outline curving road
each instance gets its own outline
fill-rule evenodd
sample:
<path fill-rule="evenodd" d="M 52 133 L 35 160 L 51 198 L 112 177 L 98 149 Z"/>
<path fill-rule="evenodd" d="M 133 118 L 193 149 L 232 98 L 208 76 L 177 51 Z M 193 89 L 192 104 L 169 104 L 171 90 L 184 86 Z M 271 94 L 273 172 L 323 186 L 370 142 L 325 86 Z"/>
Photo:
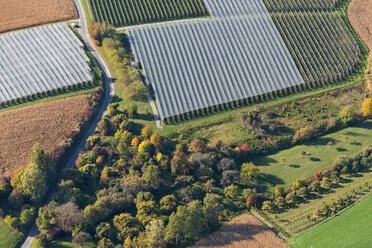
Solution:
<path fill-rule="evenodd" d="M 106 85 L 105 97 L 99 113 L 95 119 L 92 123 L 88 131 L 79 144 L 70 160 L 68 162 L 65 168 L 72 168 L 75 162 L 78 157 L 80 151 L 83 150 L 86 142 L 86 139 L 93 134 L 96 129 L 98 123 L 102 118 L 106 112 L 108 106 L 112 100 L 114 93 L 113 81 L 112 81 L 110 73 L 105 63 L 93 44 L 88 33 L 87 25 L 84 11 L 81 4 L 80 0 L 73 0 L 76 6 L 78 13 L 79 17 L 78 22 L 80 27 L 78 31 L 88 49 L 96 59 L 100 68 L 103 72 L 104 81 Z M 38 229 L 35 223 L 30 232 L 23 243 L 19 248 L 30 248 L 35 236 L 38 234 Z M 52 198 L 52 197 L 57 190 L 58 182 L 56 186 L 48 199 L 47 204 Z"/>

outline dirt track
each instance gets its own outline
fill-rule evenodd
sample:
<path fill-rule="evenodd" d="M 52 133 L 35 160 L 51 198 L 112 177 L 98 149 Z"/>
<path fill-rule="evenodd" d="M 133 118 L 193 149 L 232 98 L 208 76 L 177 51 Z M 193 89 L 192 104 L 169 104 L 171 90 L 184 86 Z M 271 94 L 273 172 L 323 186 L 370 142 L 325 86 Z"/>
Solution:
<path fill-rule="evenodd" d="M 224 225 L 218 230 L 205 238 L 197 242 L 194 246 L 190 247 L 191 248 L 257 248 L 261 247 L 268 248 L 285 248 L 290 247 L 273 233 L 273 232 L 254 217 L 250 215 L 243 215 L 236 218 Z"/>

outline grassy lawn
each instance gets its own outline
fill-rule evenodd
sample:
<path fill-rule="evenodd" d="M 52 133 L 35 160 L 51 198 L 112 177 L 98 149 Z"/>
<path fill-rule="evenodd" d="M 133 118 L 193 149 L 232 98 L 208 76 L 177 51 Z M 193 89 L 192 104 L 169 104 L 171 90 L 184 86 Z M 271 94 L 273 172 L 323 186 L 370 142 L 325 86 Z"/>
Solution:
<path fill-rule="evenodd" d="M 359 248 L 366 247 L 372 247 L 371 231 L 372 229 L 372 194 L 338 216 L 321 225 L 314 228 L 295 239 L 290 242 L 290 246 L 297 248 L 304 247 L 311 247 L 315 248 L 320 247 L 336 248 L 349 247 Z"/>
<path fill-rule="evenodd" d="M 59 238 L 56 240 L 54 240 L 49 244 L 48 245 L 49 248 L 71 248 L 75 247 L 73 243 L 71 241 L 71 237 L 69 236 L 65 236 L 60 238 Z M 97 246 L 93 243 L 90 243 L 83 247 L 88 248 L 93 248 Z"/>
<path fill-rule="evenodd" d="M 372 119 L 352 127 L 347 128 L 337 132 L 318 138 L 310 142 L 280 151 L 272 155 L 261 157 L 253 161 L 255 165 L 259 166 L 260 172 L 266 174 L 263 176 L 268 178 L 266 182 L 271 181 L 266 185 L 262 183 L 263 190 L 273 190 L 276 184 L 281 184 L 285 187 L 289 187 L 298 178 L 307 178 L 312 177 L 315 172 L 324 170 L 331 167 L 336 158 L 343 155 L 350 155 L 358 153 L 365 147 L 372 144 Z M 306 152 L 311 155 L 302 156 L 300 152 Z"/>
<path fill-rule="evenodd" d="M 321 195 L 314 195 L 314 197 L 306 202 L 297 205 L 297 207 L 288 209 L 283 212 L 275 214 L 266 213 L 262 213 L 268 221 L 276 226 L 278 230 L 282 232 L 285 236 L 291 237 L 295 237 L 312 227 L 318 223 L 326 219 L 318 219 L 314 220 L 310 219 L 314 212 L 322 207 L 327 203 L 345 196 L 350 195 L 355 199 L 359 199 L 363 195 L 356 194 L 357 190 L 363 189 L 367 192 L 371 192 L 371 187 L 367 187 L 372 183 L 372 172 L 370 171 L 366 173 L 361 173 L 356 177 L 346 177 L 344 181 L 338 184 L 338 186 L 331 189 L 329 193 Z M 317 235 L 311 235 L 315 238 L 312 241 L 318 240 Z M 315 247 L 328 247 L 323 245 L 318 246 L 312 246 Z M 300 247 L 311 247 L 308 245 L 306 246 L 297 246 Z M 333 237 L 331 234 L 327 237 Z M 346 246 L 350 248 L 355 246 Z M 309 241 L 312 239 L 305 239 Z"/>
<path fill-rule="evenodd" d="M 23 239 L 23 234 L 10 228 L 3 220 L 3 219 L 0 218 L 0 247 L 3 248 L 15 248 L 19 246 Z"/>
<path fill-rule="evenodd" d="M 92 19 L 89 5 L 88 4 L 87 0 L 81 0 L 81 2 L 85 15 L 88 28 L 92 23 L 93 22 Z"/>

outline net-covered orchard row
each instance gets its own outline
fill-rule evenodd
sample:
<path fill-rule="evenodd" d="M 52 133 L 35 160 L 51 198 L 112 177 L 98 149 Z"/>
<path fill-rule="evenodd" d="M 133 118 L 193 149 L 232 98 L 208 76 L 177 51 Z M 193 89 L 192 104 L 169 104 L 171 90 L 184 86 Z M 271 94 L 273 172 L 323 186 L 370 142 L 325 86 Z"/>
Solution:
<path fill-rule="evenodd" d="M 207 0 L 206 4 L 211 11 L 211 19 L 169 24 L 158 24 L 128 28 L 127 32 L 137 61 L 141 63 L 146 79 L 146 83 L 151 84 L 154 90 L 161 118 L 169 122 L 191 118 L 209 112 L 219 111 L 253 102 L 272 98 L 286 93 L 290 90 L 300 90 L 304 82 L 279 33 L 261 1 L 255 0 L 231 0 L 229 4 L 219 4 L 212 0 Z M 229 6 L 242 6 L 243 3 L 251 7 L 245 9 L 245 16 L 241 15 L 241 8 L 229 8 Z M 219 17 L 213 17 L 217 12 Z"/>
<path fill-rule="evenodd" d="M 101 23 L 106 22 L 118 27 L 146 23 L 194 17 L 200 16 L 204 16 L 208 14 L 202 0 L 103 0 L 89 0 L 94 20 Z"/>
<path fill-rule="evenodd" d="M 357 43 L 340 16 L 332 7 L 332 2 L 327 0 L 310 1 L 296 0 L 284 1 L 265 0 L 267 7 L 272 10 L 271 16 L 283 38 L 305 81 L 311 87 L 339 81 L 351 74 L 359 59 L 359 55 L 360 51 Z M 315 12 L 313 8 L 315 4 L 328 7 L 321 8 Z"/>
<path fill-rule="evenodd" d="M 15 100 L 22 102 L 26 102 L 28 97 L 37 98 L 46 93 L 50 94 L 59 93 L 52 91 L 76 88 L 78 84 L 80 87 L 87 86 L 92 83 L 93 79 L 89 63 L 91 63 L 83 48 L 83 44 L 74 34 L 67 24 L 63 23 L 6 34 L 0 36 L 0 101 L 1 105 L 12 105 Z"/>

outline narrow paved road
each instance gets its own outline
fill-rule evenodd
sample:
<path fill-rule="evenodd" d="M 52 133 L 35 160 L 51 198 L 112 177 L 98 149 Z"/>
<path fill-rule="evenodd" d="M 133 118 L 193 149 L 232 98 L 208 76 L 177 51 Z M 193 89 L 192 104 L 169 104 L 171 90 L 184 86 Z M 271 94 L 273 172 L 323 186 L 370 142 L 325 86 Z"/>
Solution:
<path fill-rule="evenodd" d="M 74 0 L 79 16 L 78 20 L 80 28 L 77 29 L 88 49 L 96 59 L 102 71 L 103 71 L 104 81 L 106 85 L 106 91 L 105 98 L 99 113 L 91 125 L 87 133 L 81 141 L 75 152 L 71 158 L 68 162 L 65 168 L 72 168 L 75 162 L 78 157 L 79 152 L 84 149 L 85 144 L 87 138 L 93 134 L 96 129 L 98 123 L 102 118 L 106 112 L 107 108 L 109 104 L 112 100 L 114 93 L 113 81 L 112 81 L 110 73 L 106 65 L 94 46 L 90 38 L 88 33 L 85 15 L 80 0 Z M 30 232 L 27 236 L 24 242 L 19 248 L 30 248 L 35 236 L 36 236 L 39 231 L 35 223 Z M 52 192 L 47 202 L 48 203 L 52 198 L 52 197 L 57 190 L 58 183 Z"/>

